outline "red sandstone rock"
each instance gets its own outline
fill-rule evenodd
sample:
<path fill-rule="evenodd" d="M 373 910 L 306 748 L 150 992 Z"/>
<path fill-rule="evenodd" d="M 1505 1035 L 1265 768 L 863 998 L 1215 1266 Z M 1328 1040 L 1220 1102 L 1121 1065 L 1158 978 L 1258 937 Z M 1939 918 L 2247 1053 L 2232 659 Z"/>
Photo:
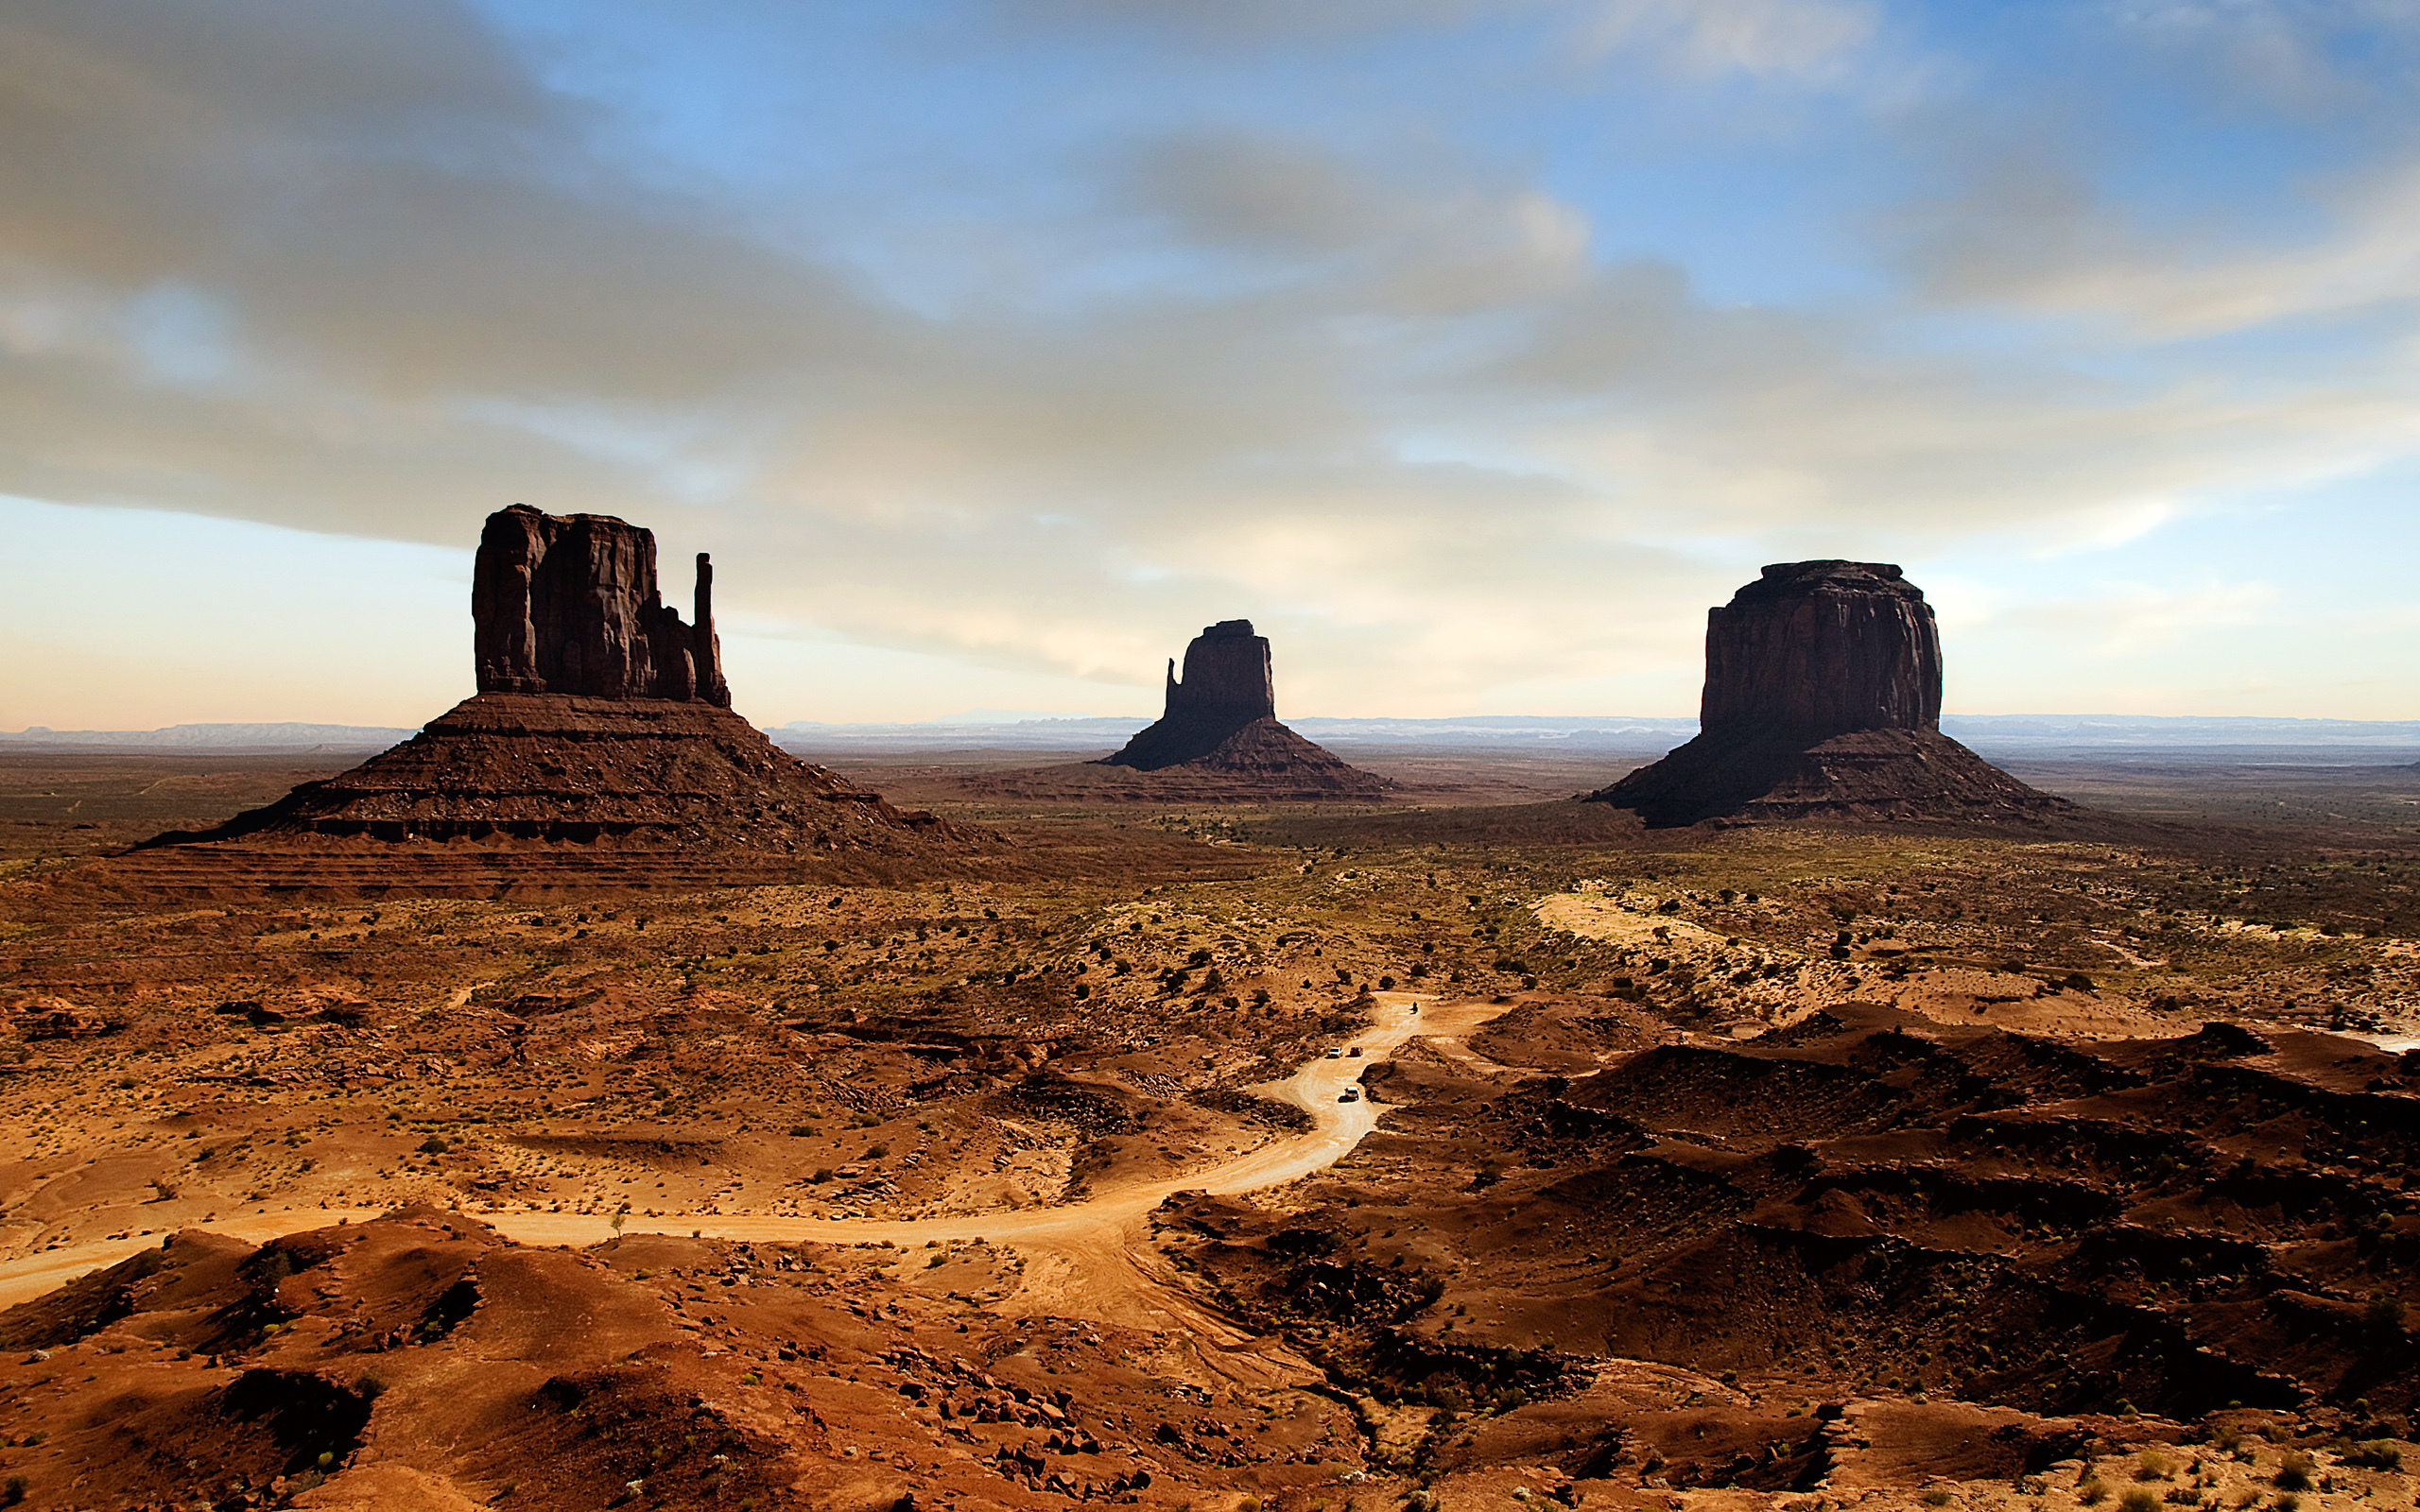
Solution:
<path fill-rule="evenodd" d="M 1739 589 L 1729 605 L 1709 610 L 1701 725 L 1705 733 L 1770 738 L 1783 733 L 1808 744 L 1858 730 L 1936 730 L 1942 697 L 1942 662 L 1933 610 L 1896 565 L 1821 560 L 1766 566 L 1759 580 Z"/>
<path fill-rule="evenodd" d="M 1250 620 L 1230 620 L 1208 627 L 1185 649 L 1183 681 L 1178 678 L 1174 660 L 1168 663 L 1164 717 L 1141 731 L 1105 764 L 1151 770 L 1201 759 L 1254 721 L 1275 719 L 1270 641 L 1254 633 Z"/>
<path fill-rule="evenodd" d="M 1221 783 L 1268 790 L 1263 796 L 1322 798 L 1378 798 L 1395 786 L 1392 782 L 1353 766 L 1276 721 L 1270 644 L 1247 620 L 1230 620 L 1210 626 L 1186 647 L 1182 681 L 1170 661 L 1164 717 L 1136 734 L 1121 750 L 1098 764 L 1157 773 L 1176 770 L 1216 778 Z"/>
<path fill-rule="evenodd" d="M 660 601 L 653 533 L 610 516 L 581 514 L 560 518 L 517 504 L 488 518 L 476 557 L 473 595 L 477 687 L 481 693 L 563 694 L 619 698 L 656 697 L 730 704 L 711 617 L 712 567 L 706 554 L 698 555 L 693 627 Z"/>
<path fill-rule="evenodd" d="M 568 843 L 690 851 L 735 850 L 799 854 L 884 846 L 888 832 L 954 832 L 928 814 L 901 812 L 873 793 L 781 750 L 735 713 L 693 701 L 597 699 L 552 695 L 481 694 L 455 707 L 411 739 L 335 778 L 302 785 L 273 804 L 243 814 L 203 835 L 165 834 L 152 844 L 265 835 L 497 845 Z"/>
<path fill-rule="evenodd" d="M 2032 822 L 2073 806 L 2021 783 L 1938 731 L 1943 665 L 1932 610 L 1895 565 L 1820 560 L 1768 566 L 1727 605 L 1710 610 L 1700 734 L 1660 761 L 1587 798 L 1638 812 L 1651 826 L 1685 825 L 1707 819 L 1957 820 L 1986 823 Z"/>
<path fill-rule="evenodd" d="M 700 554 L 694 627 L 659 602 L 652 534 L 610 516 L 554 517 L 518 505 L 489 517 L 475 569 L 474 608 L 478 694 L 370 762 L 201 833 L 170 832 L 144 844 L 116 868 L 133 883 L 197 894 L 257 880 L 313 892 L 644 886 L 678 883 L 796 880 L 803 861 L 917 857 L 995 845 L 995 837 L 893 807 L 877 795 L 784 752 L 730 709 L 711 618 L 711 563 Z"/>

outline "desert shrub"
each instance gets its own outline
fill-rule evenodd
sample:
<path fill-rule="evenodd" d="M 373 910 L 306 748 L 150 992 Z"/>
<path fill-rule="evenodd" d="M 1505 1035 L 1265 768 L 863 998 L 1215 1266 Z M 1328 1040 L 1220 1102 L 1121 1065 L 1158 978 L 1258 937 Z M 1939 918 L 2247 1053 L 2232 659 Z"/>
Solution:
<path fill-rule="evenodd" d="M 1954 1493 L 1946 1487 L 1936 1487 L 1925 1491 L 1921 1498 L 1925 1504 L 1936 1507 L 1947 1506 L 1954 1499 Z"/>
<path fill-rule="evenodd" d="M 0 1506 L 14 1506 L 24 1502 L 27 1494 L 28 1483 L 23 1475 L 9 1476 L 4 1486 L 0 1484 Z"/>
<path fill-rule="evenodd" d="M 2297 1450 L 2287 1452 L 2273 1478 L 2273 1483 L 2280 1491 L 2296 1492 L 2309 1490 L 2313 1484 L 2314 1460 L 2307 1453 Z"/>
<path fill-rule="evenodd" d="M 448 1153 L 451 1148 L 450 1143 L 441 1137 L 431 1136 L 418 1146 L 419 1153 L 431 1155 Z"/>
<path fill-rule="evenodd" d="M 2397 1472 L 2402 1468 L 2402 1453 L 2399 1446 L 2392 1440 L 2379 1439 L 2357 1444 L 2344 1456 L 2346 1462 L 2360 1468 Z"/>
<path fill-rule="evenodd" d="M 2300 1505 L 2299 1498 L 2291 1494 L 2283 1494 L 2278 1497 L 2273 1504 L 2273 1512 L 2296 1512 Z"/>
<path fill-rule="evenodd" d="M 2157 1495 L 2146 1486 L 2133 1486 L 2124 1490 L 2119 1497 L 2118 1505 L 2120 1512 L 2159 1512 L 2160 1504 Z"/>
<path fill-rule="evenodd" d="M 2399 1339 L 2403 1332 L 2406 1309 L 2400 1297 L 2387 1293 L 2377 1293 L 2369 1298 L 2364 1311 L 2364 1322 L 2370 1332 L 2385 1340 Z"/>
<path fill-rule="evenodd" d="M 887 1143 L 877 1143 L 868 1148 L 865 1158 L 871 1160 L 877 1160 L 887 1157 L 889 1153 L 889 1147 Z"/>
<path fill-rule="evenodd" d="M 2085 1506 L 2097 1505 L 2107 1498 L 2107 1487 L 2098 1477 L 2088 1477 L 2078 1486 L 2076 1494 L 2079 1502 Z"/>
<path fill-rule="evenodd" d="M 816 1184 L 827 1183 L 834 1179 L 836 1174 L 831 1167 L 820 1168 L 813 1173 L 809 1180 Z"/>
<path fill-rule="evenodd" d="M 2138 1455 L 2133 1477 L 2138 1482 L 2162 1481 L 2171 1479 L 2174 1473 L 2173 1467 L 2168 1459 L 2155 1451 L 2146 1449 Z"/>

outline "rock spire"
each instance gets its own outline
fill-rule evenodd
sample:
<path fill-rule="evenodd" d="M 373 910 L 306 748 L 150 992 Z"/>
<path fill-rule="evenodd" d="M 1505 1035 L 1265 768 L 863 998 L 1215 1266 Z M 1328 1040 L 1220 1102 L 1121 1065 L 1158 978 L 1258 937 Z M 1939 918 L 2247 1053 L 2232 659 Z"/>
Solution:
<path fill-rule="evenodd" d="M 1174 658 L 1168 662 L 1163 718 L 1140 732 L 1107 764 L 1150 770 L 1198 760 L 1255 721 L 1275 719 L 1275 706 L 1270 641 L 1256 634 L 1250 620 L 1236 619 L 1209 626 L 1186 646 L 1181 681 Z"/>
<path fill-rule="evenodd" d="M 477 687 L 480 693 L 562 694 L 612 698 L 665 698 L 731 705 L 711 615 L 712 566 L 707 554 L 699 553 L 691 625 L 660 600 L 653 533 L 608 515 L 555 516 L 517 504 L 487 518 L 475 565 L 473 606 Z"/>
<path fill-rule="evenodd" d="M 652 533 L 606 515 L 554 516 L 518 505 L 487 519 L 472 588 L 477 694 L 369 762 L 204 832 L 161 834 L 118 863 L 131 885 L 174 894 L 258 885 L 315 896 L 412 894 L 500 896 L 899 874 L 998 847 L 996 836 L 894 807 L 873 793 L 783 751 L 731 709 L 712 621 L 712 564 L 698 556 L 693 624 L 660 603 Z"/>
<path fill-rule="evenodd" d="M 1709 615 L 1700 735 L 1588 799 L 1635 810 L 1652 826 L 1683 825 L 1711 818 L 1962 819 L 1984 822 L 2036 818 L 2072 806 L 2021 783 L 1938 731 L 1944 670 L 1933 610 L 1896 565 L 1827 559 L 1771 565 Z"/>
<path fill-rule="evenodd" d="M 1276 721 L 1270 644 L 1248 620 L 1236 619 L 1207 626 L 1185 648 L 1181 679 L 1173 658 L 1168 664 L 1164 715 L 1100 764 L 1153 773 L 1181 769 L 1186 777 L 1219 784 L 1219 798 L 1275 797 L 1314 799 L 1382 797 L 1394 783 L 1353 766 Z"/>

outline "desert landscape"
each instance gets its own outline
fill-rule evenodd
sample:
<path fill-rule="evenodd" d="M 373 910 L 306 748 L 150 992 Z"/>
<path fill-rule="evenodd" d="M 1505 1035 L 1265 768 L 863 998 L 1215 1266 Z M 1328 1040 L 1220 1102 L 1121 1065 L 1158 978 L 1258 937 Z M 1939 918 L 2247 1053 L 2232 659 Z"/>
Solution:
<path fill-rule="evenodd" d="M 2420 1228 L 2406 1179 L 2420 1135 L 2420 779 L 2405 768 L 2041 764 L 2028 787 L 1938 735 L 1929 608 L 1894 608 L 1777 669 L 1708 662 L 1752 746 L 1781 799 L 1718 793 L 1740 817 L 1656 826 L 1599 762 L 1397 750 L 1349 791 L 1251 798 L 1243 769 L 1088 799 L 1046 756 L 798 764 L 699 693 L 496 686 L 357 770 L 207 755 L 8 754 L 0 1068 L 0 1327 L 9 1493 L 34 1506 L 1480 1507 L 2336 1506 L 2400 1501 L 2419 1370 L 2404 1324 Z M 1743 770 L 1716 719 L 1665 771 Z M 1841 698 L 1813 723 L 1756 714 L 1809 678 Z M 529 612 L 540 664 L 603 631 Z M 1828 569 L 1786 579 L 1812 604 L 1875 580 Z M 630 581 L 632 624 L 651 613 L 652 570 Z"/>
<path fill-rule="evenodd" d="M 6 0 L 0 50 L 0 1512 L 2420 1512 L 2420 0 L 920 0 L 848 5 L 567 0 Z"/>

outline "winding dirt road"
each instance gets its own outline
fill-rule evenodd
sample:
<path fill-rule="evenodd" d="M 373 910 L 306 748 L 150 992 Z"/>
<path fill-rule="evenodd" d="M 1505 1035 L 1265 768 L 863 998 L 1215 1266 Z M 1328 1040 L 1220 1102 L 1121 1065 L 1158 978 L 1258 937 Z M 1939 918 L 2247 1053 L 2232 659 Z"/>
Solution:
<path fill-rule="evenodd" d="M 925 1220 L 832 1220 L 747 1213 L 626 1215 L 621 1233 L 689 1233 L 747 1242 L 889 1243 L 906 1248 L 934 1241 L 980 1239 L 1015 1248 L 1026 1261 L 1023 1289 L 993 1309 L 1007 1315 L 1051 1314 L 1149 1329 L 1184 1330 L 1201 1343 L 1230 1352 L 1258 1343 L 1189 1300 L 1158 1248 L 1144 1242 L 1150 1214 L 1181 1190 L 1236 1194 L 1282 1185 L 1337 1162 L 1374 1127 L 1386 1108 L 1368 1100 L 1340 1104 L 1339 1096 L 1365 1069 L 1417 1037 L 1452 1045 L 1505 1009 L 1483 1004 L 1420 1004 L 1411 993 L 1379 993 L 1378 1022 L 1356 1038 L 1361 1057 L 1314 1059 L 1288 1079 L 1253 1090 L 1306 1110 L 1313 1127 L 1232 1160 L 1177 1177 L 1112 1182 L 1082 1201 L 1055 1207 Z M 160 1242 L 148 1238 L 91 1242 L 0 1264 L 0 1308 L 15 1305 Z M 615 1231 L 603 1214 L 496 1212 L 466 1214 L 512 1239 L 525 1244 L 588 1246 L 610 1240 Z M 254 1243 L 346 1219 L 364 1222 L 381 1211 L 313 1208 L 245 1215 L 201 1227 Z M 1283 1370 L 1293 1362 L 1271 1359 L 1270 1367 Z"/>

